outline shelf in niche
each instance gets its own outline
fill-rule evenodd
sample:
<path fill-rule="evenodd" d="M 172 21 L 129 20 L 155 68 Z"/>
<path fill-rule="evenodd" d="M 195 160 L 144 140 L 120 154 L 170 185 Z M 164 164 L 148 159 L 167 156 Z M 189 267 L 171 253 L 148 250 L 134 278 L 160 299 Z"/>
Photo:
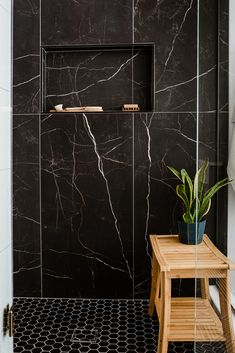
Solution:
<path fill-rule="evenodd" d="M 59 115 L 57 116 L 64 115 L 74 115 L 74 114 L 79 115 L 86 114 L 84 115 L 89 115 L 93 114 L 97 115 L 114 114 L 118 114 L 122 115 L 129 114 L 142 114 L 153 113 L 149 111 L 126 111 L 124 112 L 120 110 L 109 110 L 111 111 L 93 112 L 56 112 L 41 112 L 41 115 L 45 116 L 46 115 Z"/>
<path fill-rule="evenodd" d="M 48 113 L 56 104 L 62 104 L 66 107 L 79 106 L 103 106 L 104 112 L 92 112 L 92 114 L 117 113 L 127 114 L 121 111 L 122 104 L 131 103 L 135 103 L 139 104 L 140 112 L 150 112 L 154 111 L 154 44 L 150 44 L 112 45 L 107 45 L 93 46 L 89 45 L 83 46 L 49 46 L 41 48 L 42 58 L 42 113 Z M 62 113 L 52 113 L 55 114 L 64 114 Z M 68 114 L 75 114 L 70 112 Z"/>

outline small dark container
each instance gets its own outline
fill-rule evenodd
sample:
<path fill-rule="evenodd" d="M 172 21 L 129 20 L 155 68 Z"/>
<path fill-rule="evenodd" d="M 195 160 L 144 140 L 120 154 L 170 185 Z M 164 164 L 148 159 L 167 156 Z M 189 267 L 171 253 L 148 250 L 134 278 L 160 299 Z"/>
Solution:
<path fill-rule="evenodd" d="M 178 227 L 179 239 L 181 243 L 192 245 L 196 245 L 201 243 L 203 239 L 204 232 L 205 230 L 206 220 L 199 222 L 197 228 L 197 235 L 196 232 L 196 223 L 193 223 L 189 224 L 182 221 L 178 221 Z"/>

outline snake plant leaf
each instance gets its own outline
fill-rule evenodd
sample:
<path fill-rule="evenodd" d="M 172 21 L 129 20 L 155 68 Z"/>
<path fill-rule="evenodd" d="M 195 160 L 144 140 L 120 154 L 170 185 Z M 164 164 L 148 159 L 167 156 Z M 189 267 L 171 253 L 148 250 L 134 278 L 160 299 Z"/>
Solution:
<path fill-rule="evenodd" d="M 181 169 L 179 173 L 175 168 L 168 166 L 168 169 L 183 183 L 176 186 L 176 193 L 178 197 L 182 200 L 184 208 L 183 215 L 183 219 L 185 223 L 191 223 L 200 222 L 204 216 L 208 213 L 211 207 L 211 200 L 215 193 L 221 188 L 229 184 L 233 180 L 224 179 L 219 181 L 208 190 L 204 193 L 204 188 L 206 176 L 206 172 L 209 164 L 208 161 L 204 161 L 202 165 L 197 172 L 195 176 L 193 182 L 185 169 Z"/>
<path fill-rule="evenodd" d="M 202 165 L 197 172 L 194 179 L 194 198 L 198 198 L 200 201 L 202 198 L 205 181 L 206 176 L 206 172 L 208 167 L 209 162 L 208 161 L 204 161 Z"/>
<path fill-rule="evenodd" d="M 229 184 L 231 181 L 226 178 L 224 179 L 223 179 L 219 181 L 208 190 L 207 191 L 204 196 L 204 199 L 211 198 L 212 198 L 217 191 L 221 188 Z"/>
<path fill-rule="evenodd" d="M 185 212 L 183 215 L 183 219 L 185 223 L 194 223 L 193 218 L 193 217 L 190 212 L 188 213 L 189 212 Z"/>
<path fill-rule="evenodd" d="M 205 215 L 209 212 L 211 205 L 211 199 L 209 199 L 208 202 L 203 203 L 203 205 L 199 208 L 198 215 L 198 220 L 196 221 L 200 222 Z"/>
<path fill-rule="evenodd" d="M 193 201 L 191 208 L 193 212 L 192 215 L 193 223 L 196 222 L 197 215 L 198 211 L 200 208 L 200 200 L 196 198 L 194 198 Z"/>
<path fill-rule="evenodd" d="M 188 194 L 189 198 L 189 203 L 190 209 L 193 201 L 193 185 L 192 181 L 187 172 L 185 169 L 182 169 L 181 172 L 182 180 L 185 186 L 185 191 L 187 196 Z"/>
<path fill-rule="evenodd" d="M 178 172 L 175 168 L 168 166 L 167 167 L 176 177 L 182 181 L 180 172 Z"/>
<path fill-rule="evenodd" d="M 201 204 L 201 208 L 198 217 L 199 219 L 209 212 L 211 204 L 211 199 L 215 194 L 218 190 L 227 185 L 231 182 L 231 181 L 226 178 L 219 181 L 214 185 L 206 192 L 204 196 Z"/>
<path fill-rule="evenodd" d="M 185 188 L 184 184 L 178 184 L 176 188 L 176 192 L 179 198 L 181 198 L 184 204 L 186 210 L 191 208 L 188 206 L 190 206 L 188 198 L 186 193 L 185 192 Z"/>
<path fill-rule="evenodd" d="M 185 169 L 181 169 L 181 171 L 180 171 L 182 183 L 185 184 L 185 180 L 186 174 L 187 173 Z"/>

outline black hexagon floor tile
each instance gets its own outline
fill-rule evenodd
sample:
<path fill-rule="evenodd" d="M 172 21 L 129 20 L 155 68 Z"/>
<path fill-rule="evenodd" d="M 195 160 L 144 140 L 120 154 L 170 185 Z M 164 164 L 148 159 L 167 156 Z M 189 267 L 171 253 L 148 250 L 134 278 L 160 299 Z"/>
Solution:
<path fill-rule="evenodd" d="M 157 349 L 158 323 L 156 319 L 151 319 L 148 315 L 148 300 L 101 300 L 87 299 L 19 298 L 15 298 L 14 302 L 15 318 L 14 352 L 18 353 L 115 353 L 156 353 Z M 195 345 L 192 343 L 176 342 L 169 345 L 168 353 L 225 353 L 226 351 L 223 343 L 198 343 Z"/>

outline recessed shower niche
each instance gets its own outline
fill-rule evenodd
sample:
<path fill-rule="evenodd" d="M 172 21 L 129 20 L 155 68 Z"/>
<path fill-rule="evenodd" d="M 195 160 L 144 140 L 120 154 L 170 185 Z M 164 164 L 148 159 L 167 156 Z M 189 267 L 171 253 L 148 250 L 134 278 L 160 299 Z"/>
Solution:
<path fill-rule="evenodd" d="M 66 107 L 91 106 L 102 106 L 104 111 L 110 112 L 115 111 L 121 111 L 123 104 L 135 103 L 139 105 L 140 111 L 154 111 L 154 44 L 140 45 L 99 46 L 55 47 L 42 47 L 42 112 L 49 112 L 55 105 L 62 104 Z"/>

